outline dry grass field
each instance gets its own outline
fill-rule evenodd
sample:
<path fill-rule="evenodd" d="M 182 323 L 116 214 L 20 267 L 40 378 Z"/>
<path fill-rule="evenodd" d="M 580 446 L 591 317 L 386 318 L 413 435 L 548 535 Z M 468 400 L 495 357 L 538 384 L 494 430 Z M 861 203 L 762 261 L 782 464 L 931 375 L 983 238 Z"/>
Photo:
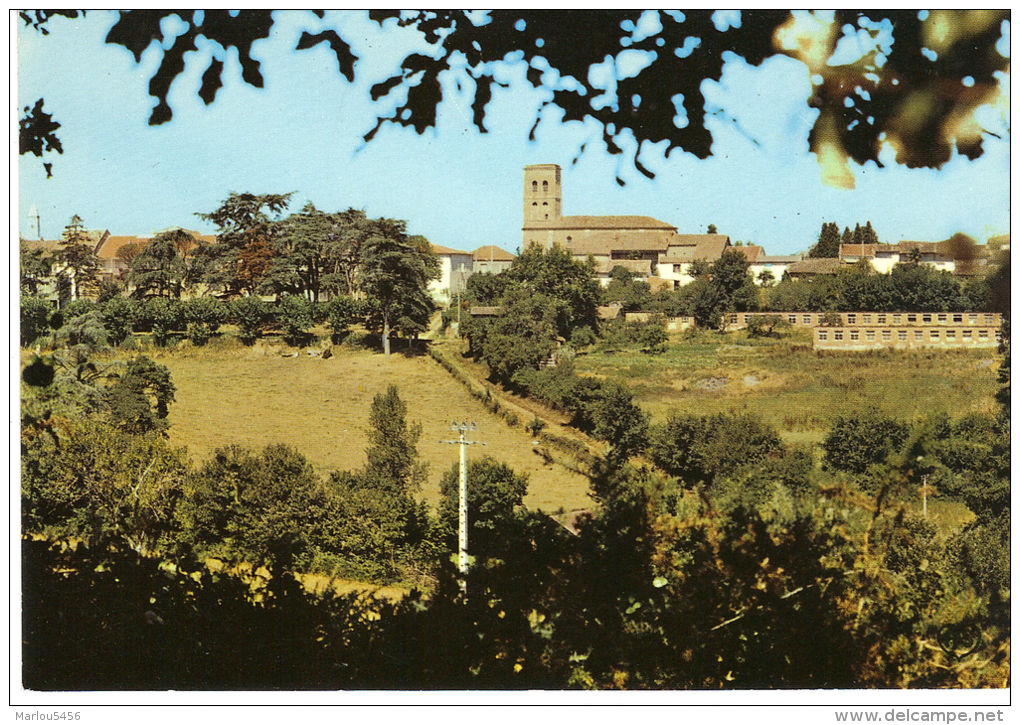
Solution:
<path fill-rule="evenodd" d="M 698 415 L 735 410 L 754 412 L 778 429 L 788 442 L 818 443 L 838 415 L 874 408 L 887 415 L 909 420 L 940 411 L 956 417 L 972 411 L 991 412 L 996 408 L 993 396 L 1000 357 L 994 349 L 977 350 L 844 352 L 814 351 L 803 331 L 795 331 L 778 340 L 750 340 L 744 332 L 704 333 L 688 340 L 679 335 L 672 337 L 666 352 L 656 355 L 636 351 L 596 352 L 576 357 L 577 372 L 619 380 L 632 390 L 641 406 L 656 420 L 662 420 L 672 409 Z"/>
<path fill-rule="evenodd" d="M 394 355 L 387 359 L 380 353 L 342 348 L 331 359 L 283 357 L 279 354 L 289 348 L 261 342 L 247 349 L 236 343 L 194 348 L 184 343 L 175 351 L 146 350 L 147 354 L 169 368 L 178 391 L 170 413 L 172 443 L 187 446 L 194 462 L 205 460 L 217 447 L 233 443 L 257 447 L 276 442 L 287 443 L 303 453 L 320 473 L 356 469 L 364 464 L 371 399 L 394 383 L 408 406 L 408 420 L 422 422 L 423 432 L 418 449 L 429 466 L 428 482 L 421 494 L 432 506 L 438 501 L 440 477 L 458 461 L 458 447 L 439 443 L 455 437 L 448 427 L 452 420 L 476 421 L 478 428 L 472 437 L 488 444 L 469 448 L 470 459 L 488 454 L 531 476 L 526 505 L 549 512 L 590 507 L 587 479 L 553 464 L 548 466 L 533 452 L 532 439 L 520 428 L 511 428 L 489 412 L 431 358 Z"/>

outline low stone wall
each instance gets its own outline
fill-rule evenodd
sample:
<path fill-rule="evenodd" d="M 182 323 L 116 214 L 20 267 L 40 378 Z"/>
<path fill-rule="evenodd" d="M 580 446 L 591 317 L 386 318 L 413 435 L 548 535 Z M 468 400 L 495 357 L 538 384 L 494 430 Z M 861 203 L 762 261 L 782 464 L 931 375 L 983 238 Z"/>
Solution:
<path fill-rule="evenodd" d="M 913 326 L 827 327 L 815 327 L 813 335 L 813 349 L 846 350 L 940 348 L 995 348 L 1000 342 L 1000 328 L 996 326 L 970 326 L 917 325 Z"/>

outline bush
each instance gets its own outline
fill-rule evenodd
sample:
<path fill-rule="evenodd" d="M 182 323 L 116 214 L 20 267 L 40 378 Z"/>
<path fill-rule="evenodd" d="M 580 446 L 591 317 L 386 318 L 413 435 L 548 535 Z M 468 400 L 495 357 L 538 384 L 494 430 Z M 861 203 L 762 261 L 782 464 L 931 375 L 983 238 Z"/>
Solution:
<path fill-rule="evenodd" d="M 589 327 L 585 326 L 574 329 L 571 334 L 570 341 L 571 346 L 576 350 L 593 345 L 597 342 L 597 336 L 593 330 Z"/>
<path fill-rule="evenodd" d="M 289 345 L 299 347 L 307 343 L 309 335 L 308 330 L 313 325 L 311 302 L 301 295 L 283 295 L 277 304 L 275 311 L 276 320 L 282 329 L 284 339 Z"/>
<path fill-rule="evenodd" d="M 838 417 L 823 443 L 825 465 L 830 468 L 859 473 L 865 472 L 869 466 L 883 462 L 903 445 L 909 432 L 908 426 L 891 418 L 872 412 Z"/>
<path fill-rule="evenodd" d="M 261 336 L 263 327 L 269 315 L 268 306 L 258 297 L 250 296 L 240 298 L 233 301 L 229 304 L 230 315 L 233 323 L 239 327 L 241 340 L 245 345 L 250 345 Z"/>
<path fill-rule="evenodd" d="M 212 298 L 196 298 L 182 303 L 183 309 L 183 318 L 187 326 L 187 334 L 192 343 L 199 346 L 204 345 L 212 337 L 227 318 L 227 311 L 221 302 Z"/>
<path fill-rule="evenodd" d="M 748 463 L 762 462 L 783 451 L 783 445 L 777 433 L 755 416 L 749 414 L 727 413 L 702 417 L 672 413 L 664 424 L 653 427 L 650 436 L 650 454 L 653 461 L 666 472 L 679 477 L 687 484 L 710 483 L 719 475 L 725 475 Z"/>
<path fill-rule="evenodd" d="M 347 296 L 336 296 L 325 305 L 326 318 L 331 330 L 331 339 L 334 344 L 340 344 L 348 334 L 352 325 L 360 319 L 361 313 L 361 307 L 356 300 Z"/>
<path fill-rule="evenodd" d="M 95 302 L 87 299 L 79 299 L 69 302 L 60 309 L 62 320 L 54 327 L 59 327 L 68 322 L 72 319 L 96 310 L 97 306 Z"/>
<path fill-rule="evenodd" d="M 111 343 L 119 346 L 133 330 L 137 316 L 137 303 L 129 299 L 118 296 L 110 299 L 102 305 L 102 313 L 105 327 L 109 330 Z"/>
<path fill-rule="evenodd" d="M 183 315 L 183 310 L 181 303 L 163 298 L 152 298 L 145 303 L 147 316 L 151 321 L 151 328 L 154 342 L 159 346 L 165 346 L 170 339 L 172 332 L 182 330 L 186 325 Z"/>
<path fill-rule="evenodd" d="M 526 429 L 532 437 L 537 437 L 546 426 L 546 422 L 536 415 L 526 426 Z"/>
<path fill-rule="evenodd" d="M 52 309 L 51 304 L 46 300 L 36 297 L 22 297 L 20 307 L 20 341 L 22 346 L 27 346 L 48 332 L 49 327 L 48 323 Z"/>
<path fill-rule="evenodd" d="M 764 315 L 754 315 L 747 319 L 746 329 L 749 336 L 754 337 L 778 337 L 777 328 L 789 327 L 789 323 L 781 316 L 777 314 L 768 314 Z"/>

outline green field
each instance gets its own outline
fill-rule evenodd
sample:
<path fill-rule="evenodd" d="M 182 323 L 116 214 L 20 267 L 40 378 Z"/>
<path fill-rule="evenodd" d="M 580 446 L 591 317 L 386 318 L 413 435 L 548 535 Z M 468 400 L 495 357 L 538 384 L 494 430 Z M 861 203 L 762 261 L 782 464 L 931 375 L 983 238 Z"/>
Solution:
<path fill-rule="evenodd" d="M 578 373 L 618 380 L 631 388 L 641 406 L 658 422 L 674 409 L 695 415 L 735 410 L 756 413 L 779 430 L 786 441 L 818 443 L 837 416 L 871 408 L 906 421 L 942 411 L 956 417 L 972 411 L 989 412 L 995 410 L 994 394 L 1000 357 L 994 349 L 972 350 L 844 352 L 811 350 L 810 338 L 802 331 L 790 332 L 780 339 L 749 339 L 745 332 L 702 333 L 689 338 L 675 334 L 663 354 L 649 354 L 634 350 L 601 351 L 578 355 L 574 362 Z"/>
<path fill-rule="evenodd" d="M 429 465 L 428 483 L 421 494 L 433 506 L 438 500 L 440 477 L 458 461 L 458 447 L 439 442 L 455 437 L 449 429 L 450 421 L 475 421 L 479 427 L 472 437 L 487 444 L 469 448 L 470 458 L 488 454 L 531 476 L 526 505 L 550 512 L 591 507 L 587 479 L 555 464 L 548 464 L 536 453 L 530 436 L 520 427 L 512 428 L 469 395 L 466 389 L 429 357 L 384 356 L 367 350 L 339 348 L 331 359 L 280 356 L 294 349 L 262 341 L 247 349 L 231 339 L 198 349 L 184 343 L 175 351 L 146 350 L 149 355 L 169 368 L 178 392 L 170 410 L 171 442 L 187 446 L 194 462 L 201 462 L 220 446 L 235 443 L 256 447 L 277 442 L 289 444 L 304 454 L 320 473 L 360 468 L 364 463 L 370 407 L 373 397 L 394 383 L 408 406 L 408 420 L 422 423 L 423 432 L 419 445 L 420 454 Z"/>

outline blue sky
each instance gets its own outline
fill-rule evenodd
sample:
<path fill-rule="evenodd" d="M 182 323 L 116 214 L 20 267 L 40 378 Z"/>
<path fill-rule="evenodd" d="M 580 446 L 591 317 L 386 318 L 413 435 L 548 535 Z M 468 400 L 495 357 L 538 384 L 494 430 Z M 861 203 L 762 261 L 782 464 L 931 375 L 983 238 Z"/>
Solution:
<path fill-rule="evenodd" d="M 152 47 L 137 65 L 128 50 L 102 42 L 116 15 L 96 10 L 83 21 L 53 21 L 49 37 L 18 25 L 18 105 L 25 106 L 44 96 L 47 110 L 60 122 L 64 155 L 51 155 L 55 175 L 49 181 L 35 156 L 19 159 L 20 231 L 34 238 L 27 211 L 32 204 L 40 210 L 43 237 L 55 239 L 74 213 L 90 228 L 108 228 L 113 234 L 145 234 L 174 224 L 211 232 L 193 213 L 213 210 L 229 192 L 295 192 L 290 210 L 296 211 L 309 199 L 324 211 L 361 207 L 370 215 L 408 219 L 409 230 L 442 245 L 469 250 L 492 243 L 514 252 L 520 242 L 522 166 L 536 162 L 562 165 L 564 214 L 646 214 L 676 225 L 681 233 L 703 232 L 711 222 L 734 239 L 762 245 L 773 255 L 801 251 L 815 242 L 823 220 L 844 226 L 871 220 L 882 241 L 938 240 L 960 230 L 980 240 L 1009 230 L 1009 136 L 985 139 L 986 154 L 974 163 L 958 157 L 938 171 L 853 166 L 854 189 L 828 187 L 806 140 L 815 114 L 804 104 L 811 88 L 808 68 L 797 60 L 777 55 L 755 69 L 735 57 L 726 65 L 721 83 L 705 82 L 702 91 L 725 112 L 709 118 L 715 156 L 703 161 L 683 152 L 645 152 L 641 160 L 658 175 L 649 181 L 623 159 L 606 154 L 595 125 L 563 124 L 547 109 L 534 143 L 526 138 L 544 91 L 523 88 L 524 68 L 507 68 L 506 78 L 519 80 L 507 91 L 495 90 L 484 135 L 473 129 L 468 103 L 456 99 L 441 106 L 437 129 L 420 136 L 409 129 L 386 125 L 367 146 L 360 139 L 391 106 L 369 102 L 368 87 L 389 76 L 407 40 L 403 33 L 380 29 L 361 13 L 333 12 L 321 22 L 308 13 L 281 13 L 273 37 L 254 46 L 266 82 L 263 90 L 242 84 L 237 60 L 228 63 L 216 102 L 207 108 L 196 95 L 210 52 L 202 48 L 171 89 L 172 122 L 153 128 L 146 123 L 155 101 L 147 95 L 148 80 L 159 60 Z M 338 73 L 335 57 L 325 45 L 306 51 L 291 51 L 302 30 L 316 32 L 324 27 L 342 27 L 360 59 L 353 86 Z M 982 119 L 992 129 L 1005 124 L 1002 109 L 986 109 Z M 575 166 L 571 162 L 584 142 L 589 146 Z M 614 181 L 618 173 L 628 182 L 623 188 Z M 1008 55 L 1008 27 L 1001 50 Z"/>

